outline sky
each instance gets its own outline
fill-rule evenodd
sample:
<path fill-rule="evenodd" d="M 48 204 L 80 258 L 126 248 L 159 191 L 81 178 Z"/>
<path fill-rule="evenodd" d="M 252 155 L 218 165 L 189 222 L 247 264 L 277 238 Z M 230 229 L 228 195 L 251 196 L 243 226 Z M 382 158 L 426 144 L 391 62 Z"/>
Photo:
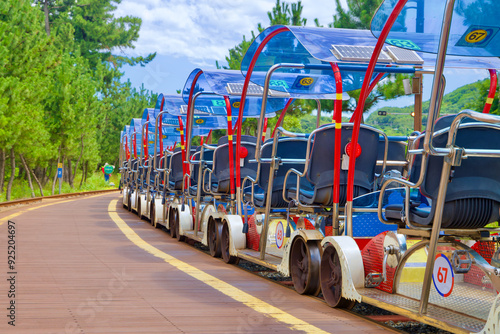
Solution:
<path fill-rule="evenodd" d="M 197 67 L 205 69 L 215 68 L 215 61 L 218 60 L 220 64 L 226 64 L 225 58 L 228 54 L 228 50 L 241 42 L 244 35 L 249 39 L 252 31 L 257 32 L 257 24 L 261 23 L 265 28 L 270 23 L 266 13 L 274 7 L 276 0 L 122 0 L 114 13 L 117 17 L 129 15 L 140 17 L 142 21 L 139 40 L 135 44 L 135 48 L 123 50 L 121 54 L 131 56 L 145 56 L 150 53 L 157 52 L 156 58 L 146 66 L 124 67 L 125 79 L 130 79 L 134 87 L 139 87 L 143 82 L 145 89 L 168 94 L 175 94 L 176 90 L 182 88 L 190 72 Z M 308 19 L 307 26 L 314 26 L 314 19 L 318 18 L 320 24 L 325 25 L 332 22 L 335 11 L 335 0 L 302 0 L 303 10 L 302 17 Z M 345 6 L 346 0 L 340 0 Z"/>
<path fill-rule="evenodd" d="M 122 55 L 133 56 L 144 56 L 157 51 L 157 57 L 145 67 L 125 65 L 123 69 L 125 73 L 124 80 L 130 79 L 133 87 L 141 86 L 153 92 L 168 94 L 175 94 L 177 90 L 182 88 L 189 74 L 194 68 L 213 69 L 217 60 L 224 65 L 228 50 L 241 42 L 244 34 L 249 40 L 252 31 L 257 32 L 257 24 L 261 23 L 266 28 L 269 22 L 267 12 L 273 10 L 276 0 L 122 0 L 114 13 L 117 17 L 129 15 L 142 18 L 140 36 L 133 49 L 127 49 L 120 51 Z M 303 10 L 302 17 L 307 19 L 307 26 L 314 26 L 315 17 L 324 26 L 332 22 L 335 11 L 335 0 L 302 0 Z M 456 70 L 448 70 L 445 74 L 447 78 L 446 93 L 468 83 L 489 77 L 487 71 L 469 71 L 466 76 Z M 388 106 L 405 106 L 413 104 L 413 95 L 377 104 L 376 108 Z M 431 89 L 432 77 L 427 75 L 424 78 L 424 101 L 429 99 Z M 346 0 L 341 0 L 341 4 L 346 8 Z"/>

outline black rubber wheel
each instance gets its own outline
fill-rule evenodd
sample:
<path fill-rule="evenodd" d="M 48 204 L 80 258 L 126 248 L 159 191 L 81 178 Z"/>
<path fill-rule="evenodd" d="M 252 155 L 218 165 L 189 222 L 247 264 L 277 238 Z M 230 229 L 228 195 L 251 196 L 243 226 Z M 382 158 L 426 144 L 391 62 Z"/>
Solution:
<path fill-rule="evenodd" d="M 175 212 L 176 210 L 172 208 L 170 208 L 169 211 L 169 223 L 170 235 L 172 238 L 176 238 L 176 234 L 175 221 L 176 221 Z"/>
<path fill-rule="evenodd" d="M 139 196 L 141 195 L 137 196 L 137 214 L 142 221 L 143 216 L 142 218 L 141 209 L 142 211 L 141 204 L 141 196 Z"/>
<path fill-rule="evenodd" d="M 208 232 L 207 230 L 208 236 L 207 236 L 210 255 L 213 257 L 220 257 L 221 255 L 221 244 L 220 240 L 221 232 L 221 225 L 223 225 L 212 218 L 210 218 L 208 224 Z"/>
<path fill-rule="evenodd" d="M 320 290 L 319 275 L 319 270 L 321 258 L 320 249 L 318 243 L 315 241 L 310 241 L 306 243 L 303 239 L 299 237 L 294 242 L 291 249 L 290 258 L 290 266 L 292 279 L 295 289 L 299 294 L 310 295 L 318 295 Z"/>
<path fill-rule="evenodd" d="M 156 221 L 155 212 L 155 204 L 154 197 L 151 202 L 150 209 L 150 222 L 153 227 L 158 228 L 158 224 L 156 224 L 155 219 Z"/>
<path fill-rule="evenodd" d="M 229 264 L 235 264 L 239 262 L 239 258 L 235 256 L 231 256 L 229 252 L 230 240 L 230 236 L 229 229 L 227 224 L 226 222 L 223 226 L 221 234 L 221 250 L 223 261 Z"/>
<path fill-rule="evenodd" d="M 342 272 L 340 260 L 338 253 L 333 245 L 328 244 L 322 255 L 321 260 L 320 275 L 321 289 L 325 300 L 329 306 L 337 308 L 351 309 L 357 302 L 346 299 L 342 297 Z"/>
<path fill-rule="evenodd" d="M 128 194 L 128 202 L 127 200 L 128 204 L 128 211 L 130 212 L 132 211 L 131 206 L 131 194 Z"/>
<path fill-rule="evenodd" d="M 175 211 L 175 231 L 176 237 L 179 242 L 185 241 L 186 237 L 180 234 L 180 216 L 176 208 Z"/>

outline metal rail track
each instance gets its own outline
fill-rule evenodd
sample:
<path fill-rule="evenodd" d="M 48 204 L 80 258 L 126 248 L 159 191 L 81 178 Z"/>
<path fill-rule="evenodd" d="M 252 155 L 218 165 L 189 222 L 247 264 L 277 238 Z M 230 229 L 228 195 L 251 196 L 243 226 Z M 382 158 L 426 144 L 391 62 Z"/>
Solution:
<path fill-rule="evenodd" d="M 85 196 L 103 193 L 114 192 L 119 191 L 119 189 L 108 189 L 104 190 L 99 190 L 82 192 L 51 195 L 47 196 L 16 200 L 4 202 L 0 202 L 0 209 L 7 208 L 13 206 L 32 204 L 40 202 L 44 200 L 51 199 L 70 198 L 72 197 Z"/>

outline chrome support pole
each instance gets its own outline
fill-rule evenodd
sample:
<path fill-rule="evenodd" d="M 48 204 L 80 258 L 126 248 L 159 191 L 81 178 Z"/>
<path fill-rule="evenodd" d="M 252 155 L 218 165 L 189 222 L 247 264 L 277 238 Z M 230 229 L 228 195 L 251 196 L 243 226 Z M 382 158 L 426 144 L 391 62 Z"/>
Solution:
<path fill-rule="evenodd" d="M 442 98 L 442 94 L 441 86 L 449 35 L 455 0 L 447 0 L 445 8 L 445 13 L 442 26 L 438 52 L 438 56 L 435 68 L 435 75 L 433 83 L 429 114 L 427 124 L 427 129 L 424 141 L 424 150 L 430 154 L 434 153 L 431 142 L 435 119 L 439 112 L 439 108 Z M 431 288 L 432 274 L 441 226 L 441 222 L 444 204 L 451 165 L 444 159 L 438 194 L 436 201 L 436 206 L 428 252 L 420 303 L 419 309 L 419 313 L 423 314 L 427 313 L 428 302 Z"/>
<path fill-rule="evenodd" d="M 265 214 L 263 227 L 261 236 L 260 241 L 260 259 L 263 260 L 265 259 L 266 245 L 267 238 L 269 225 L 271 205 L 272 196 L 272 192 L 275 170 L 277 166 L 276 164 L 277 162 L 276 155 L 277 151 L 278 139 L 280 135 L 280 127 L 273 138 L 273 144 L 271 158 L 269 173 L 269 177 L 266 198 Z"/>

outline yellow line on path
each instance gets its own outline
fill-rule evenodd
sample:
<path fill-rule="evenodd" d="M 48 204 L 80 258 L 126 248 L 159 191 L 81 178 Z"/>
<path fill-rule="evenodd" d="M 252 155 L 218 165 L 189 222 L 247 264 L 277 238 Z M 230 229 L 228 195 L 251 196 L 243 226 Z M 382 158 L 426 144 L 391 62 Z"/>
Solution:
<path fill-rule="evenodd" d="M 74 201 L 83 198 L 81 197 L 77 197 L 79 198 L 75 198 L 62 201 L 59 201 L 38 206 L 29 208 L 12 214 L 3 218 L 0 218 L 0 226 L 7 221 L 12 219 L 20 215 L 29 211 L 36 210 L 45 207 L 58 204 Z M 106 195 L 108 193 L 103 193 L 105 194 L 100 194 L 86 197 L 82 197 L 85 198 L 85 199 L 100 196 Z"/>
<path fill-rule="evenodd" d="M 328 333 L 279 309 L 211 275 L 206 273 L 199 269 L 163 252 L 145 241 L 130 228 L 118 215 L 116 211 L 117 200 L 112 200 L 109 205 L 108 209 L 110 217 L 129 240 L 139 247 L 151 254 L 161 259 L 185 273 L 219 291 L 237 301 L 264 315 L 275 319 L 285 324 L 292 330 L 300 330 L 309 333 Z"/>

